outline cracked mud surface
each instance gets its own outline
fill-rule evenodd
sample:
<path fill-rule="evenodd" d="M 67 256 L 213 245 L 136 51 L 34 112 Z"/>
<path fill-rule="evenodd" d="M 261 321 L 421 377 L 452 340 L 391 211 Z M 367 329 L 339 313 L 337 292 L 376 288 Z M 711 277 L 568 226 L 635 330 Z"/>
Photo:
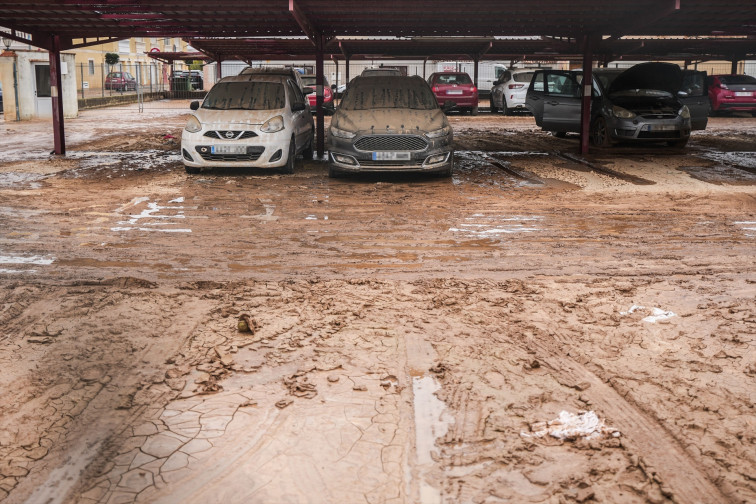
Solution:
<path fill-rule="evenodd" d="M 743 503 L 756 501 L 756 176 L 753 163 L 756 118 L 717 118 L 681 152 L 657 146 L 592 151 L 585 159 L 576 156 L 577 138 L 557 139 L 537 130 L 530 117 L 450 115 L 458 150 L 454 178 L 364 176 L 330 180 L 323 162 L 299 162 L 294 176 L 234 170 L 186 176 L 176 152 L 184 117 L 178 112 L 148 111 L 120 134 L 106 126 L 114 112 L 89 111 L 67 125 L 69 156 L 51 159 L 47 123 L 0 124 L 0 501 L 4 503 L 216 503 L 238 502 L 497 503 L 502 502 Z M 594 412 L 605 427 L 558 436 L 560 413 Z M 251 331 L 239 331 L 240 316 L 249 315 Z"/>

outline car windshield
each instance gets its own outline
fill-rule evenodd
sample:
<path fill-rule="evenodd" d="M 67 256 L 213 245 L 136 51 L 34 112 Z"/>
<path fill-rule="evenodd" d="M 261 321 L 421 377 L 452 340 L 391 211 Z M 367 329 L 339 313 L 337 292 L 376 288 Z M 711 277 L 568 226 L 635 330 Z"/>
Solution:
<path fill-rule="evenodd" d="M 435 83 L 441 85 L 451 85 L 455 84 L 459 85 L 466 84 L 472 84 L 471 78 L 466 74 L 442 74 L 438 75 Z"/>
<path fill-rule="evenodd" d="M 284 87 L 281 83 L 271 82 L 223 82 L 215 85 L 208 93 L 202 105 L 202 109 L 229 110 L 273 110 L 285 108 L 285 92 Z"/>
<path fill-rule="evenodd" d="M 400 75 L 400 71 L 396 69 L 365 69 L 360 75 L 364 77 L 366 76 L 370 77 L 381 76 L 396 75 Z"/>
<path fill-rule="evenodd" d="M 530 83 L 534 74 L 534 72 L 527 72 L 523 73 L 517 73 L 513 74 L 513 80 L 516 82 Z"/>
<path fill-rule="evenodd" d="M 303 85 L 308 87 L 312 87 L 316 86 L 316 77 L 314 76 L 304 76 L 302 77 Z M 328 86 L 327 78 L 326 80 L 324 76 L 323 81 L 325 86 Z"/>
<path fill-rule="evenodd" d="M 611 84 L 621 72 L 611 71 L 613 72 L 607 72 L 603 73 L 594 72 L 594 78 L 600 82 L 602 89 L 607 90 Z"/>
<path fill-rule="evenodd" d="M 752 84 L 756 84 L 756 78 L 746 75 L 733 75 L 731 76 L 723 76 L 719 77 L 721 82 L 726 85 Z"/>
<path fill-rule="evenodd" d="M 341 104 L 341 108 L 348 110 L 393 109 L 407 109 L 432 110 L 438 108 L 437 102 L 428 85 L 420 85 L 416 82 L 407 78 L 389 78 L 381 79 L 377 78 L 349 88 Z"/>

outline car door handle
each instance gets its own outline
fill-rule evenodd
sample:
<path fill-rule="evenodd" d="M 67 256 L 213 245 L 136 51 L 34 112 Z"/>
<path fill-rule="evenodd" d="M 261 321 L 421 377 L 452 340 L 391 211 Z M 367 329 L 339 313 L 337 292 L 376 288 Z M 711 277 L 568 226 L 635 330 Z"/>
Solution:
<path fill-rule="evenodd" d="M 549 105 L 553 105 L 554 106 L 559 105 L 560 102 L 555 100 L 554 100 L 547 102 Z"/>

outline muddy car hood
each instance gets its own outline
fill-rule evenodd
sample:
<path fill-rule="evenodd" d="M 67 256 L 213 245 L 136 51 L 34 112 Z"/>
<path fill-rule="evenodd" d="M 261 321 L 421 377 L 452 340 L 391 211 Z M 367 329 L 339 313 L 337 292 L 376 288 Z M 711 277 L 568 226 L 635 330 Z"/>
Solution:
<path fill-rule="evenodd" d="M 194 113 L 202 124 L 219 125 L 258 125 L 262 124 L 269 119 L 278 115 L 283 115 L 285 111 L 283 109 L 279 110 L 222 110 L 204 109 L 200 108 Z"/>
<path fill-rule="evenodd" d="M 637 89 L 658 90 L 665 91 L 674 95 L 680 90 L 683 79 L 683 73 L 677 65 L 666 63 L 657 63 L 656 62 L 639 64 L 627 69 L 615 78 L 608 90 L 609 95 L 618 92 Z"/>
<path fill-rule="evenodd" d="M 428 132 L 440 129 L 448 125 L 446 117 L 441 109 L 425 110 L 399 109 L 344 110 L 339 108 L 331 123 L 333 127 L 352 132 L 397 133 L 407 133 Z"/>

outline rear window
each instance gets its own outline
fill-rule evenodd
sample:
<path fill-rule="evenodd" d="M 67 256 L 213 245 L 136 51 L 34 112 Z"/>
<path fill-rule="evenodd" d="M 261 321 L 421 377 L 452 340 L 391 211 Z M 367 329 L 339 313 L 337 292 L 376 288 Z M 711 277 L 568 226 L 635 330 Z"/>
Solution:
<path fill-rule="evenodd" d="M 728 85 L 751 84 L 756 84 L 756 78 L 746 75 L 733 75 L 731 76 L 723 76 L 719 77 L 721 83 Z"/>
<path fill-rule="evenodd" d="M 443 85 L 447 84 L 450 85 L 456 84 L 459 85 L 468 84 L 472 84 L 471 78 L 466 74 L 439 74 L 436 79 L 436 84 Z"/>
<path fill-rule="evenodd" d="M 524 73 L 517 73 L 513 75 L 514 79 L 515 82 L 530 83 L 534 74 L 534 72 L 528 72 Z"/>
<path fill-rule="evenodd" d="M 303 76 L 302 78 L 303 84 L 304 86 L 309 87 L 315 87 L 316 85 L 316 77 L 314 76 Z M 328 82 L 326 78 L 324 76 L 323 80 L 324 86 L 328 86 Z"/>
<path fill-rule="evenodd" d="M 273 110 L 285 108 L 285 92 L 284 87 L 281 83 L 269 82 L 223 82 L 215 85 L 208 93 L 202 105 L 202 109 L 231 110 Z"/>
<path fill-rule="evenodd" d="M 341 103 L 340 107 L 346 110 L 393 109 L 404 109 L 434 110 L 438 108 L 437 102 L 429 87 L 423 81 L 420 86 L 415 79 L 403 78 L 374 78 L 351 86 L 347 91 Z"/>

